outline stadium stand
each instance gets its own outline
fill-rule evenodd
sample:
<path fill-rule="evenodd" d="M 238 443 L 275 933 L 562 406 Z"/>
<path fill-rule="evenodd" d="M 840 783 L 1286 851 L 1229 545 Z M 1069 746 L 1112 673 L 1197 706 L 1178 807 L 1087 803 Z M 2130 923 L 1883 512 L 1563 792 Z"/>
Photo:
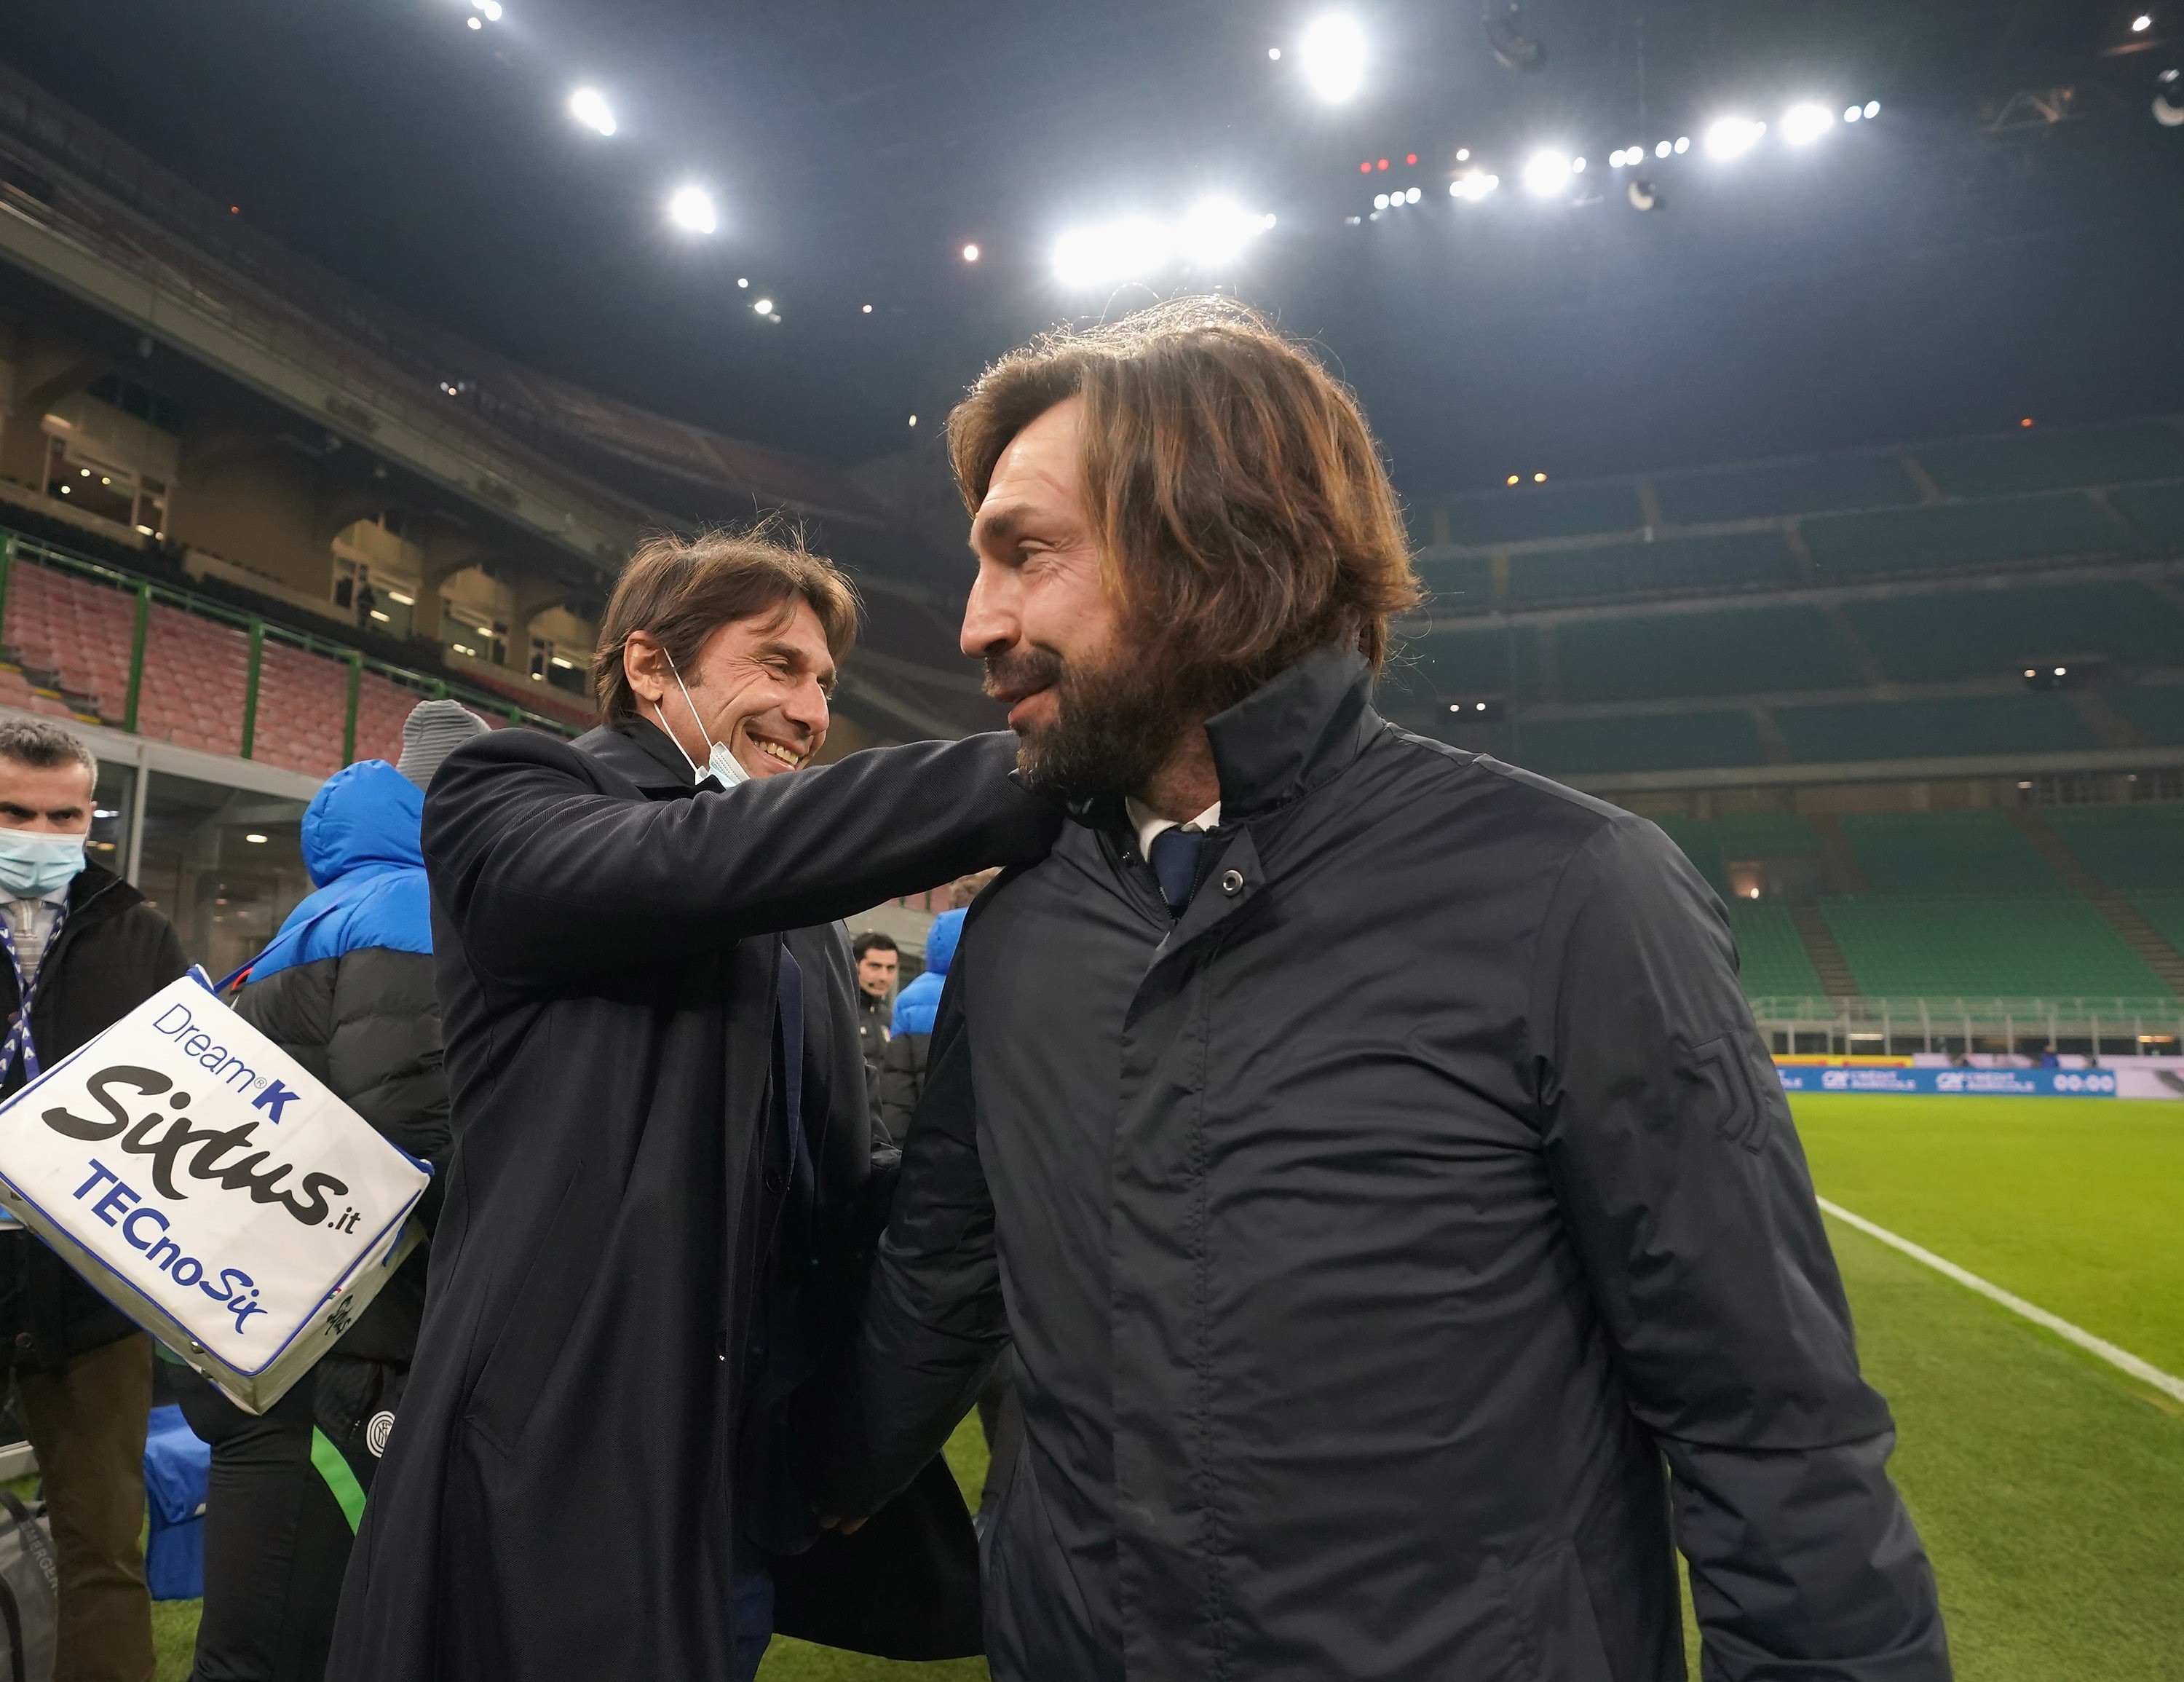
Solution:
<path fill-rule="evenodd" d="M 2051 894 L 2014 898 L 1927 899 L 1892 897 L 1825 900 L 1820 909 L 1864 996 L 1870 998 L 2056 997 L 2152 1000 L 2170 992 L 2092 908 L 2081 901 Z"/>
<path fill-rule="evenodd" d="M 1953 699 L 1873 701 L 1780 708 L 1774 715 L 1796 760 L 1809 764 L 2086 750 L 2100 745 L 2064 696 L 2056 693 L 2020 693 Z"/>
<path fill-rule="evenodd" d="M 2128 554 L 2138 547 L 2132 532 L 2079 492 L 2064 492 L 1970 502 L 1816 515 L 1800 522 L 1803 537 L 1823 578 L 1844 579 L 1955 571 L 2038 560 L 2075 560 Z"/>
<path fill-rule="evenodd" d="M 2044 816 L 2047 823 L 2090 870 L 2110 887 L 2127 893 L 2184 894 L 2184 803 L 2164 802 L 2050 809 Z"/>
<path fill-rule="evenodd" d="M 1742 984 L 1748 995 L 1792 998 L 1819 998 L 1826 993 L 1787 907 L 1779 903 L 1731 900 L 1728 906 L 1732 933 L 1739 951 Z"/>
<path fill-rule="evenodd" d="M 1912 896 L 2031 894 L 2053 896 L 2063 893 L 2063 885 L 2002 812 L 1989 810 L 1959 812 L 1848 816 L 1841 823 L 1875 894 Z"/>
<path fill-rule="evenodd" d="M 1861 682 L 1855 664 L 1820 609 L 1808 606 L 1762 606 L 1743 609 L 1581 621 L 1557 627 L 1564 698 L 1574 703 L 1852 688 Z"/>
<path fill-rule="evenodd" d="M 1918 493 L 1901 460 L 1894 456 L 1855 455 L 1734 466 L 1656 479 L 1652 484 L 1665 519 L 1677 525 L 1697 525 L 1847 510 L 1884 507 L 1914 502 Z"/>
<path fill-rule="evenodd" d="M 2153 422 L 2094 428 L 2030 430 L 1919 447 L 1916 458 L 1946 495 L 1959 497 L 2007 496 L 2025 492 L 2184 477 L 2184 437 L 2165 424 Z"/>
<path fill-rule="evenodd" d="M 2110 502 L 2155 545 L 2172 552 L 2184 551 L 2184 483 L 2167 483 L 2122 488 L 2111 493 Z"/>
<path fill-rule="evenodd" d="M 1649 543 L 1618 543 L 1521 554 L 1511 559 L 1508 598 L 1512 604 L 1550 605 L 1563 601 L 1596 599 L 1630 591 L 1634 580 L 1643 579 L 1646 588 L 1665 593 L 1787 587 L 1795 582 L 1792 555 L 1780 531 L 1767 530 L 1665 538 Z"/>
<path fill-rule="evenodd" d="M 2172 683 L 2164 685 L 2142 684 L 2120 688 L 2113 692 L 2112 699 L 2118 710 L 2152 744 L 2184 744 L 2184 685 Z"/>
<path fill-rule="evenodd" d="M 1451 510 L 1451 531 L 1458 543 L 1488 545 L 1637 530 L 1645 523 L 1635 487 L 1624 482 L 1602 482 L 1561 487 L 1521 487 L 1505 496 L 1462 500 Z"/>
<path fill-rule="evenodd" d="M 1611 716 L 1580 719 L 1542 720 L 1523 726 L 1518 762 L 1550 775 L 1564 776 L 1641 769 L 1694 769 L 1714 766 L 1755 764 L 1763 757 L 1756 726 L 1747 712 L 1709 710 L 1654 716 Z"/>
<path fill-rule="evenodd" d="M 2017 676 L 2028 661 L 2046 664 L 2053 658 L 2088 654 L 2159 662 L 2184 649 L 2184 612 L 2143 582 L 2129 579 L 2097 579 L 2064 584 L 2020 585 L 2008 588 L 1952 591 L 1845 602 L 1841 611 L 1890 681 L 1908 683 Z"/>

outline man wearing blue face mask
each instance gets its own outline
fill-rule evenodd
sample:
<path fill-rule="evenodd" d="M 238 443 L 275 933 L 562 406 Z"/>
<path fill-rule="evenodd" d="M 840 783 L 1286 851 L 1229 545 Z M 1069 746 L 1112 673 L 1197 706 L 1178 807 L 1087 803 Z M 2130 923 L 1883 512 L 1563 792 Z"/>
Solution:
<path fill-rule="evenodd" d="M 38 1459 L 58 1553 L 59 1626 L 55 1682 L 147 1682 L 155 1659 L 140 1541 L 145 1506 L 142 1466 L 151 1394 L 151 1342 L 42 1244 L 12 1224 L 0 1234 L 0 1351 Z M 173 926 L 133 888 L 86 856 L 98 770 L 94 756 L 75 736 L 42 719 L 0 723 L 0 1003 L 7 1007 L 0 1095 L 10 1094 L 181 974 L 187 966 Z"/>

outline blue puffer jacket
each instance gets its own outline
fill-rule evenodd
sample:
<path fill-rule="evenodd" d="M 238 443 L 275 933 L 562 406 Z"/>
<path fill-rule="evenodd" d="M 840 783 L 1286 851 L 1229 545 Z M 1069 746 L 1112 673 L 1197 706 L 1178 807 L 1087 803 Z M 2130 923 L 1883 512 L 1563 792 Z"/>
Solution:
<path fill-rule="evenodd" d="M 327 781 L 308 807 L 301 825 L 303 857 L 317 890 L 299 903 L 254 966 L 235 1005 L 238 1012 L 312 1072 L 392 1144 L 438 1168 L 451 1143 L 441 1027 L 432 969 L 429 891 L 420 849 L 422 796 L 417 787 L 385 760 L 353 764 Z M 426 1251 L 414 1254 L 338 1345 L 343 1355 L 402 1366 L 412 1352 L 423 1303 Z M 435 1222 L 442 1193 L 437 1176 L 418 1210 L 428 1229 Z"/>
<path fill-rule="evenodd" d="M 317 891 L 299 903 L 249 971 L 252 982 L 263 981 L 279 971 L 370 946 L 425 955 L 432 952 L 429 896 L 420 844 L 422 792 L 386 760 L 352 764 L 327 781 L 309 805 L 301 824 L 302 855 Z"/>
<path fill-rule="evenodd" d="M 927 938 L 923 972 L 903 988 L 897 999 L 891 1023 L 891 1036 L 906 1033 L 930 1033 L 946 977 L 967 912 L 959 910 L 942 913 L 935 921 Z"/>

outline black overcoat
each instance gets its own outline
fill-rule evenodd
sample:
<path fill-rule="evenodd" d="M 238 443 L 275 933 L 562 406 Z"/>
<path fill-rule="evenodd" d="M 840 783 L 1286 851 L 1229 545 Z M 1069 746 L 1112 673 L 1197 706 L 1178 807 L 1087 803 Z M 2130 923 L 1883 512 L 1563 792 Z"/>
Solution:
<path fill-rule="evenodd" d="M 763 1166 L 782 931 L 804 973 L 806 1102 L 823 1224 L 855 1202 L 870 1156 L 846 938 L 828 920 L 988 866 L 1036 859 L 1051 842 L 1061 815 L 1011 783 L 1013 736 L 865 752 L 831 766 L 699 793 L 667 737 L 641 721 L 565 744 L 527 731 L 502 731 L 459 749 L 433 779 L 423 822 L 455 1141 L 414 1372 L 366 1511 L 344 1590 L 328 1682 L 578 1682 L 582 1678 L 716 1679 L 731 1674 L 729 1596 L 744 1491 L 738 1402 L 759 1278 L 754 1234 L 781 1209 L 779 1177 Z M 868 1629 L 866 1599 L 924 1570 L 918 1535 L 898 1534 L 902 1557 L 857 1560 L 861 1579 L 837 1585 L 844 1630 Z M 793 1597 L 798 1633 L 826 1640 L 829 1600 L 805 1584 Z M 923 1615 L 961 1623 L 961 1596 Z M 916 1646 L 917 1629 L 884 1632 Z"/>
<path fill-rule="evenodd" d="M 873 1480 L 862 1489 L 812 1468 L 833 1511 L 856 1512 L 914 1467 L 972 1396 L 1006 1331 L 1026 1431 L 985 1537 L 987 1648 L 997 1682 L 1324 1682 L 1328 1678 L 1507 1682 L 1662 1682 L 1684 1675 L 1671 1529 L 1690 1562 L 1711 1682 L 1941 1682 L 1948 1663 L 1928 1562 L 1884 1468 L 1893 1437 L 1886 1406 L 1860 1379 L 1848 1312 L 1785 1099 L 1741 990 L 1723 907 L 1655 825 L 1507 766 L 1403 732 L 1372 712 L 1362 660 L 1328 652 L 1285 673 L 1209 724 L 1223 805 L 1195 898 L 1172 920 L 1120 810 L 1089 810 L 1042 864 L 1000 879 L 975 905 L 949 981 L 860 1347 L 861 1413 L 837 1419 Z"/>

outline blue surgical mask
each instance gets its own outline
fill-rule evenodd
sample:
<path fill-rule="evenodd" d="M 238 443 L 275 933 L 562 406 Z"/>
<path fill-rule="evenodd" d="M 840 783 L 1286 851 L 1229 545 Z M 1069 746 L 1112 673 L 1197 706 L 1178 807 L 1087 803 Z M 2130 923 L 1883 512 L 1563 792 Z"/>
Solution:
<path fill-rule="evenodd" d="M 86 835 L 0 828 L 0 888 L 9 898 L 21 899 L 38 899 L 64 887 L 85 869 Z"/>
<path fill-rule="evenodd" d="M 749 780 L 749 773 L 743 767 L 726 744 L 712 741 L 702 718 L 699 716 L 671 656 L 668 664 L 694 720 L 711 746 L 708 769 L 724 790 Z M 703 775 L 671 730 L 666 732 L 692 769 L 694 782 L 702 780 Z M 660 715 L 661 727 L 666 731 L 664 713 Z M 655 703 L 655 713 L 660 710 Z"/>

